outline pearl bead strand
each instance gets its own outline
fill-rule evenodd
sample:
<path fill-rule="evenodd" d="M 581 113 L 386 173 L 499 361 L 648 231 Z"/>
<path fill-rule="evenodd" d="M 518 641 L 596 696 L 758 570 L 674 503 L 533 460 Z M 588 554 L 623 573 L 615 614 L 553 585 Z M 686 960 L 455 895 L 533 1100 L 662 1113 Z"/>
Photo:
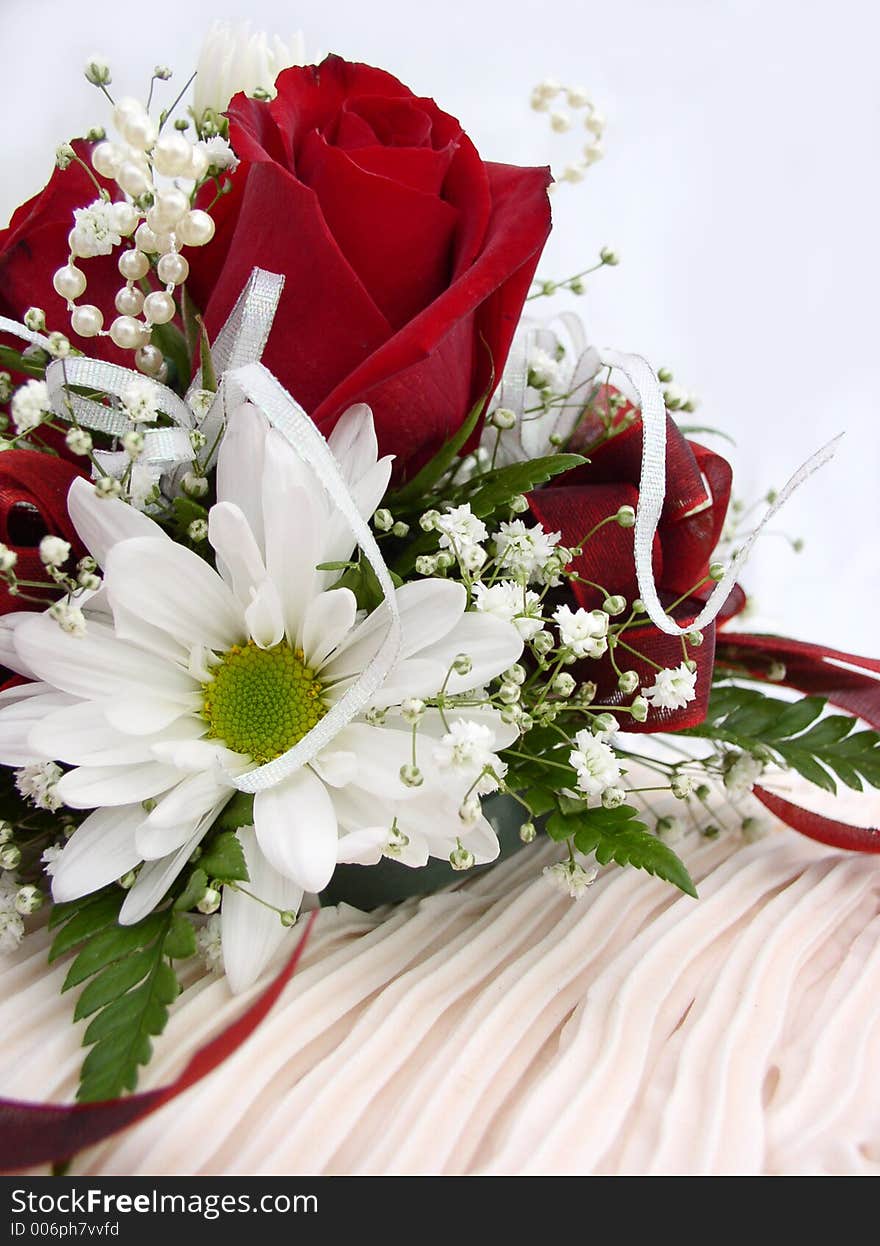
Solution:
<path fill-rule="evenodd" d="M 546 79 L 533 88 L 530 99 L 531 107 L 536 112 L 549 114 L 550 129 L 555 133 L 565 133 L 573 129 L 576 118 L 572 114 L 583 113 L 582 125 L 590 136 L 583 146 L 580 157 L 566 164 L 557 180 L 573 184 L 582 182 L 589 168 L 603 157 L 604 151 L 601 141 L 606 123 L 604 117 L 583 88 L 565 86 L 554 79 Z M 565 105 L 573 111 L 566 111 Z"/>
<path fill-rule="evenodd" d="M 109 337 L 119 348 L 134 351 L 137 366 L 148 375 L 158 376 L 164 368 L 162 354 L 150 341 L 153 327 L 171 323 L 176 313 L 175 291 L 188 279 L 190 265 L 181 248 L 205 246 L 214 237 L 215 223 L 208 213 L 191 205 L 195 193 L 211 164 L 204 148 L 188 139 L 180 130 L 161 135 L 145 107 L 135 98 L 122 98 L 114 107 L 113 120 L 120 139 L 99 141 L 91 152 L 91 164 L 98 175 L 114 180 L 125 197 L 111 204 L 106 226 L 122 239 L 128 240 L 117 261 L 124 283 L 115 294 L 115 319 L 104 329 L 104 314 L 95 305 L 79 303 L 87 289 L 87 277 L 77 265 L 75 230 L 71 232 L 71 252 L 68 262 L 54 273 L 53 287 L 66 302 L 74 332 L 83 337 Z M 153 267 L 164 289 L 144 293 L 136 284 L 146 278 Z M 178 180 L 192 183 L 189 190 L 181 189 Z M 175 179 L 170 184 L 159 179 Z"/>

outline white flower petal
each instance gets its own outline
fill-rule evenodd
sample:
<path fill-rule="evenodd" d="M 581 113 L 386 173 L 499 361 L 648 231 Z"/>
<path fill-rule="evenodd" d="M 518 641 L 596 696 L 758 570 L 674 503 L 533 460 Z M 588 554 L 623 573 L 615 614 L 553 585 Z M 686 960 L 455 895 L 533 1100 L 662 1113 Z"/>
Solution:
<path fill-rule="evenodd" d="M 217 496 L 219 502 L 232 502 L 243 512 L 260 549 L 264 549 L 264 535 L 261 498 L 268 422 L 250 403 L 244 403 L 231 413 L 218 455 L 217 464 Z"/>
<path fill-rule="evenodd" d="M 437 709 L 429 708 L 419 723 L 419 734 L 440 740 L 448 731 L 447 723 L 454 719 L 477 723 L 490 727 L 493 733 L 493 751 L 498 752 L 511 746 L 520 736 L 519 730 L 515 725 L 504 722 L 499 711 L 489 706 L 484 708 L 477 706 L 455 706 L 446 712 L 446 722 Z"/>
<path fill-rule="evenodd" d="M 52 883 L 53 898 L 58 903 L 71 901 L 99 889 L 121 877 L 141 861 L 135 842 L 135 832 L 146 815 L 140 804 L 133 804 L 118 808 L 100 809 L 88 816 L 74 832 L 54 864 Z"/>
<path fill-rule="evenodd" d="M 175 768 L 150 761 L 141 764 L 129 766 L 78 767 L 64 775 L 57 784 L 57 791 L 63 802 L 73 808 L 97 808 L 103 806 L 120 806 L 154 797 L 169 788 L 179 776 Z"/>
<path fill-rule="evenodd" d="M 175 701 L 152 697 L 145 693 L 133 695 L 120 702 L 105 705 L 104 711 L 108 722 L 122 734 L 135 736 L 152 735 L 165 730 L 188 716 L 196 714 L 201 703 L 201 693 L 194 692 Z"/>
<path fill-rule="evenodd" d="M 20 675 L 33 680 L 38 678 L 18 652 L 15 641 L 15 634 L 18 627 L 24 622 L 34 617 L 32 612 L 13 612 L 0 617 L 0 665 Z"/>
<path fill-rule="evenodd" d="M 372 412 L 367 404 L 356 404 L 347 409 L 340 417 L 328 438 L 328 444 L 339 465 L 346 484 L 350 485 L 358 480 L 376 464 L 378 457 L 378 445 Z"/>
<path fill-rule="evenodd" d="M 184 868 L 207 828 L 203 823 L 175 854 L 153 861 L 146 862 L 141 868 L 136 881 L 128 893 L 120 911 L 119 919 L 120 925 L 133 925 L 148 915 L 163 898 L 172 884 Z"/>
<path fill-rule="evenodd" d="M 216 553 L 218 569 L 242 606 L 246 607 L 251 602 L 251 589 L 262 583 L 267 574 L 261 552 L 245 514 L 238 506 L 230 502 L 218 502 L 209 512 L 209 540 Z"/>
<path fill-rule="evenodd" d="M 183 668 L 187 667 L 188 655 L 187 647 L 163 630 L 147 622 L 136 613 L 117 602 L 116 607 L 107 621 L 113 627 L 117 637 L 170 663 Z M 102 589 L 102 595 L 107 596 Z"/>
<path fill-rule="evenodd" d="M 141 694 L 148 690 L 152 697 L 185 703 L 196 686 L 188 674 L 173 665 L 117 639 L 109 626 L 91 622 L 85 635 L 76 637 L 62 631 L 48 615 L 33 615 L 16 629 L 16 645 L 23 658 L 37 673 L 39 677 L 59 689 L 85 699 L 93 699 L 97 693 L 107 698 Z"/>
<path fill-rule="evenodd" d="M 382 708 L 400 704 L 409 697 L 431 697 L 437 695 L 448 673 L 448 665 L 444 665 L 439 661 L 419 657 L 407 659 L 397 664 L 371 700 L 371 706 Z"/>
<path fill-rule="evenodd" d="M 382 858 L 389 836 L 389 828 L 380 826 L 365 828 L 344 834 L 340 837 L 338 847 L 338 862 L 343 863 L 358 864 L 367 866 L 377 864 Z"/>
<path fill-rule="evenodd" d="M 446 690 L 452 694 L 480 688 L 518 661 L 523 649 L 523 641 L 515 627 L 511 624 L 484 613 L 471 612 L 464 615 L 450 632 L 441 640 L 421 650 L 419 654 L 421 658 L 438 661 L 447 671 L 457 655 L 465 654 L 472 659 L 472 670 L 466 675 L 451 674 Z"/>
<path fill-rule="evenodd" d="M 33 730 L 57 711 L 69 704 L 71 699 L 41 683 L 32 686 L 41 691 L 38 695 L 20 695 L 15 702 L 8 702 L 0 707 L 0 764 L 13 767 L 20 767 L 36 762 L 55 758 L 55 754 L 47 752 L 32 738 Z M 17 688 L 8 691 L 21 694 L 26 690 Z"/>
<path fill-rule="evenodd" d="M 210 770 L 189 775 L 181 780 L 165 794 L 147 818 L 142 829 L 144 833 L 155 828 L 166 829 L 173 828 L 182 823 L 190 823 L 194 825 L 221 799 L 228 800 L 233 791 L 216 767 Z M 151 851 L 147 856 L 157 855 Z"/>
<path fill-rule="evenodd" d="M 319 892 L 327 885 L 335 869 L 338 838 L 336 817 L 330 797 L 322 782 L 310 769 L 304 767 L 284 781 L 269 789 L 257 793 L 254 802 L 254 824 L 260 847 L 272 865 L 281 873 L 307 891 Z"/>
<path fill-rule="evenodd" d="M 76 529 L 89 551 L 101 567 L 106 567 L 107 555 L 115 543 L 135 537 L 157 538 L 172 543 L 163 529 L 146 515 L 121 499 L 101 498 L 96 494 L 93 484 L 82 478 L 77 478 L 70 487 L 67 500 L 68 511 Z"/>
<path fill-rule="evenodd" d="M 310 764 L 322 781 L 332 787 L 341 787 L 355 780 L 358 768 L 357 756 L 353 752 L 338 750 L 335 745 L 322 751 Z"/>
<path fill-rule="evenodd" d="M 412 730 L 354 722 L 339 732 L 334 741 L 334 748 L 343 749 L 353 754 L 357 762 L 357 775 L 353 781 L 362 789 L 385 801 L 410 800 L 417 794 L 418 789 L 405 786 L 400 777 L 401 767 L 412 762 Z M 369 822 L 375 822 L 375 811 Z M 417 748 L 417 760 L 421 760 Z"/>
<path fill-rule="evenodd" d="M 109 554 L 105 580 L 108 596 L 114 611 L 117 603 L 153 626 L 161 628 L 180 643 L 187 646 L 202 643 L 219 650 L 227 649 L 245 639 L 242 613 L 231 591 L 216 572 L 192 550 L 176 543 L 137 538 L 117 545 Z"/>
<path fill-rule="evenodd" d="M 283 927 L 277 913 L 231 887 L 225 887 L 223 894 L 221 921 L 223 958 L 229 986 L 233 993 L 240 993 L 254 983 L 283 943 L 293 935 L 295 931 Z M 279 873 L 268 861 L 260 849 L 253 828 L 239 828 L 237 834 L 243 849 L 249 877 L 247 889 L 262 900 L 278 909 L 297 912 L 302 900 L 302 888 Z"/>
<path fill-rule="evenodd" d="M 149 741 L 141 737 L 126 736 L 109 724 L 101 702 L 78 701 L 56 709 L 31 729 L 29 738 L 32 745 L 45 756 L 71 765 L 103 766 L 138 763 L 151 760 Z"/>
<path fill-rule="evenodd" d="M 357 601 L 352 591 L 344 587 L 329 590 L 314 597 L 306 610 L 302 632 L 302 645 L 308 664 L 318 669 L 330 653 L 335 649 L 354 626 L 357 610 Z"/>
<path fill-rule="evenodd" d="M 323 540 L 322 531 L 326 524 L 327 507 L 321 487 L 284 438 L 273 430 L 267 437 L 266 465 L 263 480 L 262 507 L 265 535 L 265 559 L 268 572 L 281 597 L 288 636 L 292 643 L 298 643 L 305 610 L 318 589 L 315 567 L 322 559 Z"/>
<path fill-rule="evenodd" d="M 258 646 L 263 649 L 271 649 L 281 642 L 285 634 L 285 620 L 278 591 L 271 579 L 265 579 L 258 587 L 252 590 L 252 599 L 245 611 L 245 622 L 248 633 Z"/>

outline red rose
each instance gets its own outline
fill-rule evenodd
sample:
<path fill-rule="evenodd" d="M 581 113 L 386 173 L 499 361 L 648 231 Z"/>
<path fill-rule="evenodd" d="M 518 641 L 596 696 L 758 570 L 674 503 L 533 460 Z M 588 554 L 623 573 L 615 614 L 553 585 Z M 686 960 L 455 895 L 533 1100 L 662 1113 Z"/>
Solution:
<path fill-rule="evenodd" d="M 709 562 L 720 537 L 730 498 L 732 470 L 724 458 L 684 437 L 672 420 L 667 418 L 666 497 L 653 548 L 652 568 L 661 600 L 667 608 L 684 597 L 673 613 L 680 625 L 696 617 L 713 584 L 689 594 L 708 573 Z M 615 417 L 622 430 L 591 448 L 590 443 L 601 425 L 582 424 L 575 439 L 591 461 L 530 496 L 531 511 L 547 530 L 560 531 L 562 545 L 576 548 L 591 529 L 626 505 L 634 508 L 638 505 L 642 442 L 641 419 L 628 404 Z M 578 604 L 590 610 L 601 605 L 606 593 L 625 597 L 629 605 L 638 595 L 633 552 L 634 531 L 612 522 L 604 525 L 587 541 L 580 556 L 570 565 L 582 579 L 602 586 L 604 592 L 580 580 L 571 585 Z M 649 624 L 628 630 L 623 639 L 649 661 L 642 661 L 625 649 L 616 653 L 619 668 L 636 670 L 643 684 L 653 683 L 653 662 L 666 667 L 677 667 L 682 660 L 682 642 Z M 677 729 L 698 722 L 704 717 L 713 664 L 715 624 L 705 629 L 703 644 L 689 652 L 698 665 L 695 701 L 682 711 L 653 710 L 644 726 L 624 720 L 622 726 L 637 730 Z M 608 658 L 599 663 L 591 662 L 583 677 L 598 681 L 600 702 L 620 705 L 631 700 L 617 691 L 617 675 Z M 722 620 L 742 609 L 744 595 L 736 588 L 722 614 Z"/>
<path fill-rule="evenodd" d="M 77 556 L 84 553 L 67 511 L 67 494 L 74 479 L 82 473 L 72 463 L 50 455 L 31 450 L 8 450 L 0 455 L 0 541 L 18 555 L 15 571 L 19 579 L 45 581 L 47 577 L 38 552 L 39 541 L 47 534 L 59 536 L 71 543 Z M 10 595 L 4 583 L 0 583 L 0 615 L 15 610 L 33 608 L 33 604 Z M 27 588 L 29 595 L 37 591 Z"/>
<path fill-rule="evenodd" d="M 287 282 L 263 360 L 327 433 L 348 405 L 363 400 L 373 407 L 382 452 L 397 454 L 410 469 L 426 459 L 457 428 L 494 373 L 499 376 L 550 225 L 547 171 L 484 163 L 457 121 L 383 71 L 330 56 L 321 66 L 289 69 L 278 78 L 276 99 L 265 105 L 237 95 L 230 106 L 230 142 L 242 162 L 229 193 L 214 209 L 218 232 L 210 246 L 191 254 L 191 292 L 205 311 L 209 332 L 217 334 L 255 265 L 284 274 Z"/>

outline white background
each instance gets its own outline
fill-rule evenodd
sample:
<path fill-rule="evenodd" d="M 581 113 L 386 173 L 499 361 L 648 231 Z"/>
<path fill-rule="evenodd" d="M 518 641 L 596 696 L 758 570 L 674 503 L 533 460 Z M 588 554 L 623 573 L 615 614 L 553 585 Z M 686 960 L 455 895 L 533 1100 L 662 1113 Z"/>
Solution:
<path fill-rule="evenodd" d="M 805 553 L 793 555 L 781 538 L 766 537 L 746 573 L 762 621 L 793 634 L 880 656 L 880 559 L 877 542 L 879 456 L 877 329 L 880 81 L 875 68 L 880 22 L 874 0 L 603 0 L 298 0 L 225 0 L 158 0 L 128 5 L 99 0 L 0 0 L 2 163 L 0 219 L 46 181 L 56 143 L 106 119 L 99 96 L 80 77 L 86 55 L 99 50 L 109 57 L 120 93 L 141 93 L 145 74 L 158 61 L 174 66 L 181 84 L 194 65 L 203 30 L 213 18 L 250 16 L 256 25 L 286 34 L 302 27 L 310 47 L 380 64 L 459 117 L 486 158 L 560 165 L 577 152 L 574 135 L 550 135 L 546 120 L 527 110 L 528 89 L 545 75 L 588 87 L 609 119 L 605 158 L 579 187 L 562 187 L 555 200 L 556 227 L 541 272 L 561 278 L 585 266 L 603 243 L 613 244 L 623 257 L 620 267 L 599 273 L 578 305 L 596 342 L 641 352 L 702 398 L 699 421 L 728 430 L 739 443 L 732 453 L 740 493 L 750 499 L 782 481 L 807 454 L 842 429 L 849 433 L 838 458 L 795 497 L 776 525 L 805 539 Z"/>

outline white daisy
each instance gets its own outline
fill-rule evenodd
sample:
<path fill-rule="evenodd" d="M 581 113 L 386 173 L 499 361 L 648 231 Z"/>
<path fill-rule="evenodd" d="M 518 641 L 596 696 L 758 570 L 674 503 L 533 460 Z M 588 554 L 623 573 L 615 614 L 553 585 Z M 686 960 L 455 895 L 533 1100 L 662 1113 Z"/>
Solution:
<path fill-rule="evenodd" d="M 333 587 L 335 573 L 315 571 L 318 564 L 350 560 L 355 543 L 346 522 L 284 438 L 248 403 L 233 411 L 217 462 L 217 501 L 209 513 L 209 537 L 218 569 L 170 538 L 147 516 L 118 499 L 100 498 L 84 479 L 74 482 L 67 505 L 78 533 L 104 572 L 103 588 L 84 607 L 89 622 L 84 636 L 67 635 L 47 614 L 6 615 L 0 661 L 38 683 L 0 695 L 0 763 L 19 767 L 55 761 L 70 767 L 53 788 L 68 807 L 91 810 L 54 865 L 53 893 L 57 901 L 73 900 L 142 865 L 121 910 L 122 923 L 135 923 L 159 903 L 235 790 L 230 779 L 280 755 L 306 735 L 367 667 L 384 640 L 389 613 L 384 605 L 364 618 L 350 589 Z M 523 642 L 513 625 L 467 609 L 465 588 L 451 580 L 425 579 L 396 590 L 403 636 L 400 658 L 366 710 L 390 709 L 382 726 L 359 718 L 342 729 L 311 763 L 254 797 L 254 826 L 239 832 L 250 876 L 248 889 L 279 910 L 297 910 L 303 893 L 324 889 L 338 862 L 375 863 L 390 845 L 392 825 L 409 841 L 398 859 L 422 865 L 429 855 L 448 857 L 459 836 L 480 862 L 498 855 L 497 839 L 485 818 L 464 830 L 457 812 L 472 779 L 443 770 L 433 762 L 432 747 L 448 733 L 450 719 L 484 724 L 495 750 L 508 746 L 517 733 L 481 702 L 480 689 L 518 660 Z M 229 887 L 222 908 L 224 960 L 234 991 L 254 981 L 286 933 L 275 913 Z M 387 486 L 392 461 L 379 458 L 370 409 L 360 406 L 347 413 L 328 440 L 363 517 L 372 515 Z M 473 692 L 468 706 L 427 707 L 414 738 L 422 785 L 406 786 L 400 770 L 413 762 L 414 729 L 393 709 L 409 698 L 435 699 L 444 683 L 447 697 Z M 471 659 L 468 675 L 451 669 L 462 653 Z"/>

